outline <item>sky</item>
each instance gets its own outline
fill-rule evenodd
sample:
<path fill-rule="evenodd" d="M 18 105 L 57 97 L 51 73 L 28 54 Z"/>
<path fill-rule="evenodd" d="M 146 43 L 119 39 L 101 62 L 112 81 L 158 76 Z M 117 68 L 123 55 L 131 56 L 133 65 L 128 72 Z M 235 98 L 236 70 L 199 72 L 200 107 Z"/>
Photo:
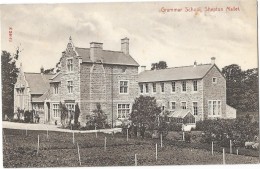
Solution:
<path fill-rule="evenodd" d="M 113 50 L 117 51 L 121 50 L 121 39 L 127 36 L 130 40 L 130 55 L 141 65 L 145 65 L 149 70 L 151 64 L 162 60 L 167 62 L 168 67 L 175 67 L 192 65 L 195 61 L 198 63 L 210 63 L 210 58 L 215 57 L 219 68 L 232 64 L 236 64 L 240 65 L 242 69 L 256 68 L 258 63 L 257 58 L 257 29 L 256 2 L 252 0 L 247 1 L 189 2 L 160 2 L 96 3 L 74 4 L 47 4 L 25 5 L 1 5 L 1 49 L 13 53 L 18 45 L 22 51 L 18 63 L 22 63 L 24 72 L 40 72 L 41 65 L 46 69 L 55 67 L 67 45 L 70 35 L 75 46 L 89 48 L 91 42 L 102 42 L 104 50 Z M 204 7 L 223 9 L 225 11 L 206 12 Z M 185 7 L 194 9 L 200 7 L 202 10 L 198 12 L 185 12 Z M 183 10 L 180 12 L 162 12 L 166 9 L 174 9 L 176 8 Z M 226 11 L 226 7 L 238 7 L 240 11 Z M 9 43 L 9 32 L 10 27 L 12 30 L 12 41 Z"/>

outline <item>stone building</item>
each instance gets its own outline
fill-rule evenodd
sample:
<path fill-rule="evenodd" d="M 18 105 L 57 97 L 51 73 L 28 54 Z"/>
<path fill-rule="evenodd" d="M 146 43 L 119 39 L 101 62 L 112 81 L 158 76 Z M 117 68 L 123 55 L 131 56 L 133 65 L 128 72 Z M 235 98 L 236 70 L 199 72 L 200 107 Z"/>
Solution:
<path fill-rule="evenodd" d="M 86 116 L 92 113 L 98 103 L 100 104 L 102 109 L 108 116 L 108 123 L 115 125 L 122 119 L 128 116 L 131 111 L 132 104 L 138 95 L 138 84 L 137 80 L 138 76 L 138 63 L 130 56 L 129 49 L 129 39 L 127 38 L 121 39 L 121 51 L 117 51 L 103 50 L 103 43 L 91 42 L 90 44 L 90 48 L 82 48 L 74 46 L 71 37 L 66 49 L 62 54 L 60 61 L 60 72 L 49 77 L 49 83 L 41 85 L 47 85 L 43 88 L 48 88 L 46 94 L 42 94 L 40 98 L 44 99 L 44 103 L 43 103 L 45 115 L 44 119 L 45 123 L 54 123 L 57 119 L 58 123 L 60 121 L 59 102 L 65 103 L 69 111 L 74 111 L 76 103 L 78 103 L 81 112 L 79 120 L 83 126 L 86 122 Z M 32 109 L 31 105 L 25 109 Z M 19 87 L 19 82 L 17 84 Z"/>
<path fill-rule="evenodd" d="M 23 72 L 22 64 L 21 66 L 20 64 L 20 68 L 16 83 L 14 88 L 14 110 L 16 113 L 19 109 L 24 111 L 27 110 L 35 110 L 39 113 L 41 122 L 44 122 L 44 101 L 48 92 L 50 87 L 49 80 L 53 75 L 54 74 L 45 74 L 43 73 L 44 69 L 42 67 L 41 69 L 41 73 L 35 73 Z"/>
<path fill-rule="evenodd" d="M 139 91 L 141 95 L 146 95 L 151 96 L 156 98 L 157 102 L 162 108 L 163 110 L 167 110 L 173 113 L 181 109 L 185 109 L 191 111 L 195 117 L 196 121 L 201 120 L 212 118 L 236 118 L 236 110 L 226 104 L 226 82 L 225 78 L 215 63 L 215 59 L 213 56 L 211 59 L 211 64 L 197 64 L 195 61 L 194 65 L 188 66 L 176 67 L 159 70 L 143 70 L 139 75 L 138 81 L 139 85 Z M 142 69 L 146 69 L 143 66 Z"/>
<path fill-rule="evenodd" d="M 41 73 L 24 73 L 21 66 L 15 87 L 14 98 L 14 110 L 20 109 L 27 110 L 35 110 L 40 113 L 41 122 L 53 124 L 55 121 L 60 122 L 60 115 L 59 106 L 60 102 L 66 105 L 67 109 L 71 112 L 75 111 L 75 105 L 78 104 L 81 112 L 79 119 L 80 125 L 85 125 L 87 121 L 86 116 L 91 114 L 96 108 L 97 104 L 100 104 L 102 109 L 108 116 L 108 122 L 114 126 L 120 124 L 121 120 L 127 118 L 131 112 L 131 110 L 134 99 L 140 95 L 147 95 L 155 97 L 158 103 L 164 110 L 168 110 L 172 112 L 183 109 L 188 110 L 196 117 L 196 120 L 202 120 L 210 118 L 235 118 L 236 114 L 236 110 L 226 104 L 226 81 L 219 69 L 215 64 L 215 58 L 212 58 L 212 64 L 197 64 L 196 62 L 191 66 L 176 67 L 162 70 L 143 71 L 138 75 L 138 64 L 131 56 L 129 52 L 129 38 L 121 39 L 121 50 L 117 51 L 103 50 L 103 43 L 91 42 L 89 48 L 82 48 L 74 46 L 71 37 L 64 52 L 63 50 L 60 60 L 60 71 L 55 74 L 44 74 L 41 67 Z"/>

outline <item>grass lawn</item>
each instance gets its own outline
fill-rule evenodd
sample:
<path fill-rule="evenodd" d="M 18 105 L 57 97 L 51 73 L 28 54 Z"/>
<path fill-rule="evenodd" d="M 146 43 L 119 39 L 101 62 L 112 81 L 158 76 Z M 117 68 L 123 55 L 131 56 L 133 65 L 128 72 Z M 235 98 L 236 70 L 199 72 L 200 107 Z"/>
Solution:
<path fill-rule="evenodd" d="M 188 144 L 191 145 L 191 143 L 175 142 L 169 140 L 165 140 L 162 149 L 160 146 L 160 140 L 144 139 L 134 138 L 136 139 L 131 139 L 127 142 L 125 137 L 118 135 L 113 136 L 108 134 L 98 133 L 98 137 L 96 138 L 95 133 L 75 134 L 75 144 L 73 144 L 72 137 L 72 133 L 54 132 L 49 132 L 49 136 L 48 139 L 46 131 L 28 131 L 26 136 L 25 130 L 4 129 L 4 136 L 6 136 L 2 139 L 7 141 L 3 143 L 3 161 L 4 167 L 72 167 L 79 166 L 77 142 L 80 148 L 81 164 L 83 166 L 131 166 L 135 165 L 134 155 L 137 154 L 137 161 L 138 165 L 178 165 L 201 164 L 222 164 L 222 152 L 214 152 L 213 156 L 211 155 L 211 151 L 190 146 L 184 146 Z M 230 154 L 226 154 L 226 164 L 232 164 L 259 163 L 258 157 L 254 157 Z M 155 144 L 158 143 L 158 158 L 156 162 L 155 154 Z M 37 146 L 38 134 L 40 137 L 40 149 L 37 155 Z M 106 137 L 107 143 L 106 152 L 104 149 L 104 139 Z"/>

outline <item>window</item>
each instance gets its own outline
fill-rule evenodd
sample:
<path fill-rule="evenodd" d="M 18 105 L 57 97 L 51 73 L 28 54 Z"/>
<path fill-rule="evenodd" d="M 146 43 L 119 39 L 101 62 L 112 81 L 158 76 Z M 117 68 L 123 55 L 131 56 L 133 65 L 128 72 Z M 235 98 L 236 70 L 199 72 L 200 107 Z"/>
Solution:
<path fill-rule="evenodd" d="M 181 108 L 183 109 L 187 109 L 187 103 L 185 102 L 181 102 Z"/>
<path fill-rule="evenodd" d="M 75 110 L 75 104 L 73 103 L 66 103 L 66 108 L 67 106 L 68 112 L 69 114 L 73 114 Z"/>
<path fill-rule="evenodd" d="M 138 85 L 140 86 L 140 93 L 143 93 L 143 84 Z"/>
<path fill-rule="evenodd" d="M 176 86 L 175 82 L 172 82 L 172 92 L 175 92 L 175 84 Z"/>
<path fill-rule="evenodd" d="M 174 110 L 176 109 L 176 102 L 171 102 L 171 109 Z"/>
<path fill-rule="evenodd" d="M 220 116 L 221 114 L 221 101 L 217 100 L 212 100 L 208 101 L 208 112 L 209 116 Z"/>
<path fill-rule="evenodd" d="M 198 102 L 193 102 L 193 113 L 194 115 L 198 115 Z"/>
<path fill-rule="evenodd" d="M 186 81 L 182 81 L 182 91 L 185 92 L 186 92 Z"/>
<path fill-rule="evenodd" d="M 156 83 L 152 83 L 153 91 L 155 94 L 156 90 Z"/>
<path fill-rule="evenodd" d="M 17 90 L 17 94 L 24 94 L 24 88 L 18 88 Z"/>
<path fill-rule="evenodd" d="M 73 81 L 68 81 L 68 92 L 71 93 L 73 92 Z"/>
<path fill-rule="evenodd" d="M 54 94 L 58 94 L 59 92 L 59 85 L 58 84 L 54 84 Z"/>
<path fill-rule="evenodd" d="M 130 104 L 118 104 L 118 109 L 117 118 L 128 118 L 130 114 Z"/>
<path fill-rule="evenodd" d="M 147 82 L 145 85 L 146 93 L 149 93 L 149 87 Z"/>
<path fill-rule="evenodd" d="M 120 81 L 120 93 L 128 93 L 128 81 Z"/>
<path fill-rule="evenodd" d="M 217 83 L 217 78 L 215 77 L 212 78 L 212 83 Z"/>
<path fill-rule="evenodd" d="M 73 70 L 73 59 L 67 59 L 67 68 L 68 72 L 72 72 Z"/>
<path fill-rule="evenodd" d="M 193 81 L 193 91 L 197 91 L 197 81 Z"/>
<path fill-rule="evenodd" d="M 161 83 L 161 91 L 163 94 L 164 90 L 164 83 Z"/>
<path fill-rule="evenodd" d="M 59 111 L 59 104 L 53 104 L 53 117 L 56 118 L 60 116 Z"/>

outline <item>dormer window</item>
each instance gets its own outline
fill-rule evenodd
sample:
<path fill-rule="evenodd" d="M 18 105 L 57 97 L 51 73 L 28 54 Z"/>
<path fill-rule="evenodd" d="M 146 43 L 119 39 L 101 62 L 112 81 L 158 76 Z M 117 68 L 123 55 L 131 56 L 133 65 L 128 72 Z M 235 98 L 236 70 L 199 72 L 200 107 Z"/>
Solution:
<path fill-rule="evenodd" d="M 68 72 L 72 72 L 73 70 L 73 59 L 67 59 L 67 68 Z"/>

